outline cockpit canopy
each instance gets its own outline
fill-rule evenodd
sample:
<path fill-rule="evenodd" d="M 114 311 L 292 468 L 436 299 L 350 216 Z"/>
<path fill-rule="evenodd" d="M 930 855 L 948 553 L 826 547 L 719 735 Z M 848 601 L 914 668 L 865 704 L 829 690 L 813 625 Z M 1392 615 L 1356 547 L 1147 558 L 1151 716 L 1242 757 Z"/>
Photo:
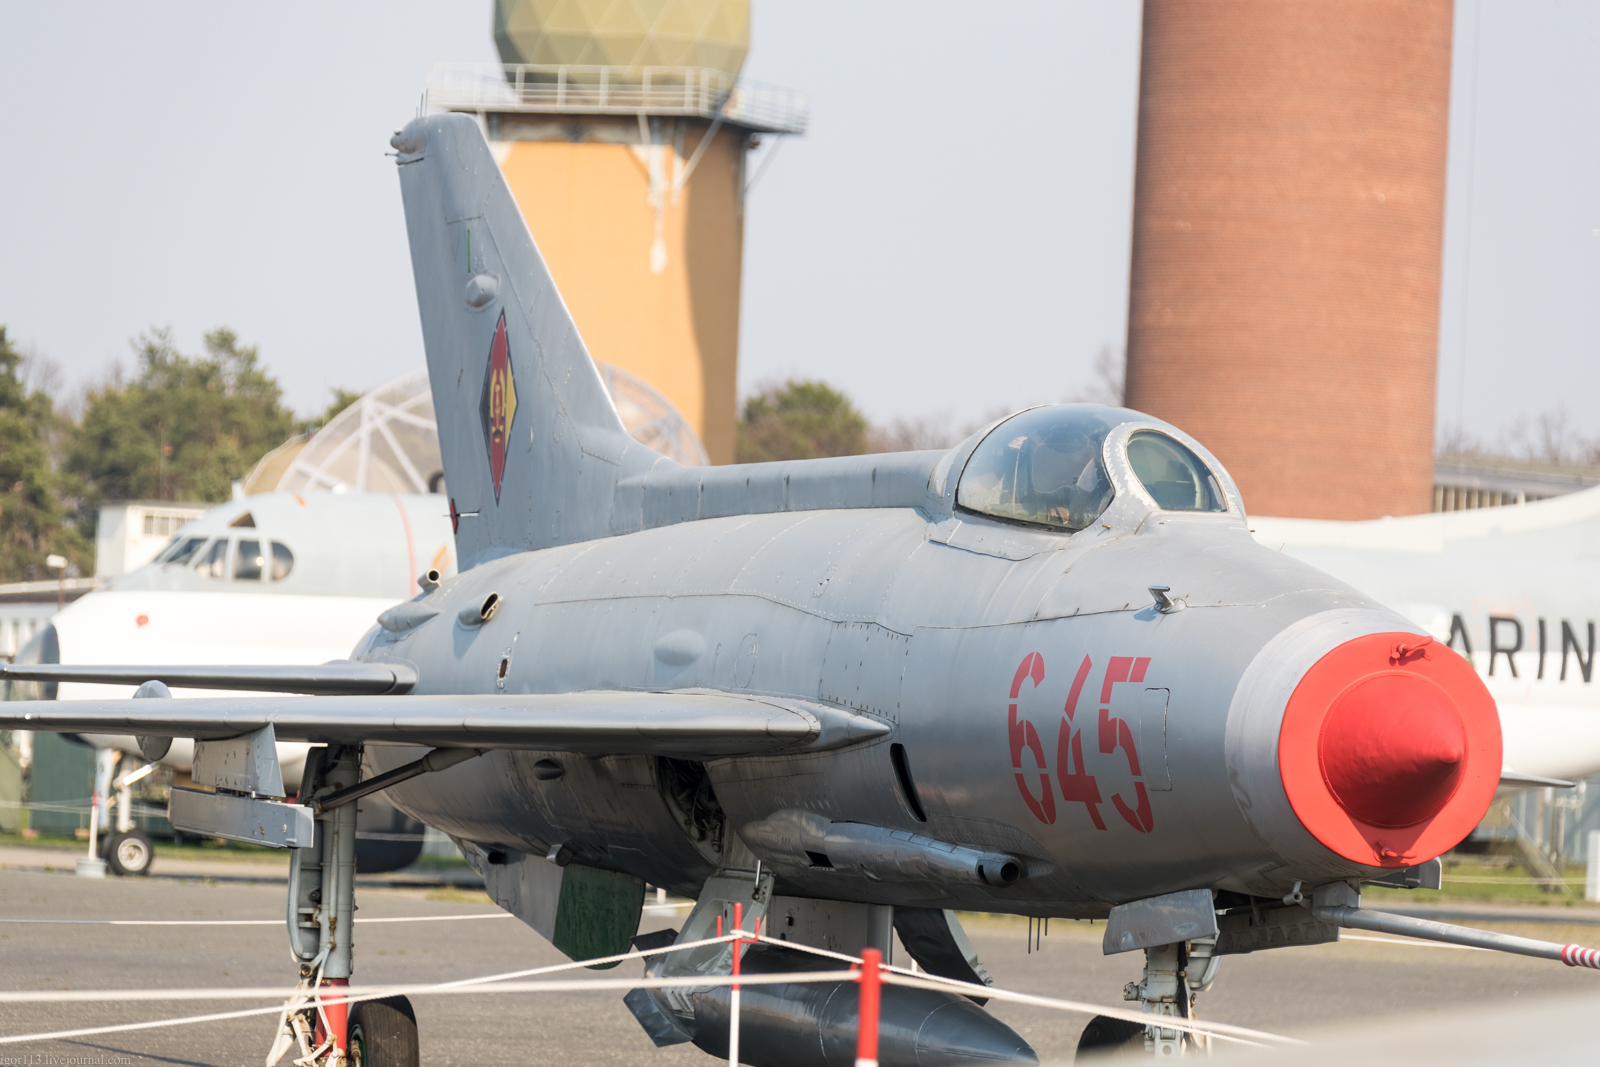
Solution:
<path fill-rule="evenodd" d="M 963 471 L 955 500 L 959 507 L 989 516 L 1074 531 L 1088 527 L 1112 501 L 1114 491 L 1102 460 L 1102 446 L 1108 433 L 1119 423 L 1111 409 L 1071 405 L 1036 408 L 1020 413 L 996 427 L 976 446 Z"/>
<path fill-rule="evenodd" d="M 1091 525 L 1110 504 L 1116 493 L 1104 463 L 1104 443 L 1113 429 L 1130 420 L 1128 411 L 1091 405 L 1056 405 L 1027 410 L 999 424 L 974 449 L 963 470 L 955 500 L 958 508 L 997 518 L 1075 532 Z M 1227 498 L 1214 474 L 1192 450 L 1166 433 L 1140 429 L 1129 435 L 1126 451 L 1129 467 L 1159 507 L 1166 511 L 1227 512 Z"/>

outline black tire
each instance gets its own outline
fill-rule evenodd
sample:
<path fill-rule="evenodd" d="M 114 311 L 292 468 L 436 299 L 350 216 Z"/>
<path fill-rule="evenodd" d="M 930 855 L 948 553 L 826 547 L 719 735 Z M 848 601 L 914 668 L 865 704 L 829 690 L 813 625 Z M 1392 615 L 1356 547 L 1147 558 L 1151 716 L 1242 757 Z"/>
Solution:
<path fill-rule="evenodd" d="M 1101 1015 L 1093 1017 L 1080 1036 L 1074 1062 L 1099 1062 L 1145 1058 L 1144 1040 L 1145 1028 L 1142 1024 Z"/>
<path fill-rule="evenodd" d="M 376 1000 L 358 1002 L 351 1010 L 349 1018 L 349 1067 L 420 1067 L 418 1035 L 414 1012 L 407 998 L 402 995 Z"/>
<path fill-rule="evenodd" d="M 124 833 L 115 833 L 109 836 L 105 858 L 110 870 L 118 876 L 143 876 L 148 874 L 153 864 L 154 853 L 151 839 L 142 831 L 135 830 Z"/>

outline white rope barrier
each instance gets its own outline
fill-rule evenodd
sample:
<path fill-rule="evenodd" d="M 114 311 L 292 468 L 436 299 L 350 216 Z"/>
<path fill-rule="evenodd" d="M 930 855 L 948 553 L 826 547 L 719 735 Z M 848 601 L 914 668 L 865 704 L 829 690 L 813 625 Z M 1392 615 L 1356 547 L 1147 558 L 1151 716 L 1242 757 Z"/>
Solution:
<path fill-rule="evenodd" d="M 993 987 L 885 965 L 882 982 L 910 987 L 951 992 L 1091 1014 L 1100 1014 L 1148 1025 L 1157 1017 L 1135 1010 L 1102 1006 L 1081 1002 L 1014 993 Z M 1159 1024 L 1163 1029 L 1180 1029 L 1258 1045 L 1266 1041 L 1306 1044 L 1301 1040 L 1227 1024 L 1161 1016 Z M 816 955 L 860 963 L 860 958 L 762 936 L 758 939 L 764 943 L 783 946 Z"/>
<path fill-rule="evenodd" d="M 79 799 L 56 802 L 29 802 L 0 800 L 0 808 L 24 810 L 38 812 L 85 815 L 91 814 L 97 810 L 91 803 L 92 798 L 87 797 Z M 165 818 L 168 813 L 167 807 L 148 804 L 137 799 L 130 808 L 133 817 Z"/>
<path fill-rule="evenodd" d="M 855 981 L 857 972 L 849 970 L 732 976 L 690 975 L 655 978 L 602 978 L 547 981 L 513 981 L 486 983 L 473 979 L 470 984 L 427 983 L 355 987 L 322 987 L 322 992 L 307 997 L 307 1004 L 369 1000 L 393 996 L 452 995 L 478 992 L 530 993 L 642 988 L 695 988 L 742 984 L 782 984 L 792 982 Z M 137 1002 L 167 1000 L 209 1000 L 286 998 L 296 990 L 282 987 L 238 987 L 226 989 L 205 988 L 181 989 L 88 991 L 26 991 L 0 994 L 0 1004 Z"/>
<path fill-rule="evenodd" d="M 101 925 L 124 926 L 284 926 L 285 919 L 241 920 L 65 920 L 0 918 L 0 924 L 37 925 Z M 515 917 L 507 912 L 497 912 L 465 915 L 355 918 L 355 923 L 388 923 L 454 921 L 481 919 L 503 919 Z"/>
<path fill-rule="evenodd" d="M 307 997 L 304 1006 L 338 1003 L 349 1004 L 398 995 L 420 996 L 471 993 L 526 993 L 581 992 L 644 988 L 707 988 L 724 986 L 855 981 L 860 977 L 858 969 L 787 974 L 761 974 L 528 981 L 517 980 L 537 975 L 634 960 L 731 941 L 764 942 L 858 964 L 859 958 L 738 931 L 721 937 L 579 961 L 442 983 L 372 987 L 342 987 L 337 993 L 325 992 Z M 305 991 L 279 988 L 211 989 L 187 990 L 36 991 L 0 992 L 0 1003 L 86 1003 L 274 998 L 279 1002 L 270 1006 L 160 1020 L 0 1037 L 0 1044 L 53 1040 L 220 1021 L 282 1013 L 284 999 Z M 959 991 L 1006 1001 L 1087 1014 L 1098 1014 L 1150 1025 L 1155 1017 L 1130 1010 L 1018 993 L 885 967 L 885 982 L 938 991 Z M 1157 1025 L 1254 1045 L 1272 1042 L 1305 1044 L 1296 1039 L 1235 1026 L 1162 1016 Z M 479 916 L 455 916 L 447 918 L 491 917 L 492 912 Z"/>
<path fill-rule="evenodd" d="M 1269 1041 L 1291 1045 L 1307 1045 L 1307 1041 L 1228 1024 L 1208 1022 L 1174 1016 L 1148 1014 L 1135 1010 L 1097 1005 L 1091 1003 L 1025 994 L 976 984 L 960 983 L 973 995 L 979 995 L 992 999 L 1086 1014 L 1103 1015 L 1139 1024 L 1200 1034 L 1260 1047 L 1269 1047 Z M 926 976 L 911 977 L 891 971 L 883 976 L 882 981 L 887 984 L 938 991 L 951 991 L 952 987 L 945 982 L 928 981 Z"/>
<path fill-rule="evenodd" d="M 350 1004 L 398 995 L 410 996 L 487 993 L 581 992 L 641 988 L 700 988 L 731 985 L 737 980 L 732 975 L 659 978 L 590 979 L 570 981 L 485 983 L 475 979 L 470 983 L 376 987 L 342 987 L 350 992 L 307 996 L 301 1006 L 306 1007 L 337 1003 Z M 0 1045 L 31 1041 L 54 1040 L 283 1013 L 282 1002 L 265 1007 L 154 1021 L 0 1037 Z M 96 994 L 0 994 L 0 1003 L 131 1001 L 178 999 L 224 999 L 236 995 L 233 991 L 199 990 L 168 991 L 118 991 L 118 995 Z M 780 975 L 740 976 L 740 984 L 779 984 L 795 982 L 852 981 L 858 976 L 850 971 Z M 244 995 L 286 997 L 296 990 L 243 990 Z"/>

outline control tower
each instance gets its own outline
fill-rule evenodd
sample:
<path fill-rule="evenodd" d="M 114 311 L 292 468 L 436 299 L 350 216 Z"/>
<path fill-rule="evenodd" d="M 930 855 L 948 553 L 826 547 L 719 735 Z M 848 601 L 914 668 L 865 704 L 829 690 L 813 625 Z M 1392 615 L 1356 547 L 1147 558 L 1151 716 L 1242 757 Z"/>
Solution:
<path fill-rule="evenodd" d="M 712 463 L 734 461 L 744 196 L 750 181 L 746 157 L 762 138 L 804 132 L 807 103 L 803 94 L 738 80 L 749 44 L 749 0 L 495 0 L 493 27 L 501 65 L 434 64 L 429 71 L 427 108 L 478 114 L 497 159 L 593 356 L 638 376 L 662 393 L 698 434 Z"/>

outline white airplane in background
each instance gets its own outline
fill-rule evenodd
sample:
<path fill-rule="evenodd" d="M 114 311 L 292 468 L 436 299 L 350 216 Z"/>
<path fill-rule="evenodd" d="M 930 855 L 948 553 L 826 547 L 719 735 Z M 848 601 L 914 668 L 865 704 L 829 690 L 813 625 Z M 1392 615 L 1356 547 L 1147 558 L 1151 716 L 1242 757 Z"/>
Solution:
<path fill-rule="evenodd" d="M 1506 768 L 1531 786 L 1555 784 L 1530 779 L 1575 779 L 1600 772 L 1600 678 L 1595 677 L 1596 619 L 1600 611 L 1600 487 L 1528 504 L 1353 522 L 1255 517 L 1249 522 L 1258 542 L 1309 563 L 1371 595 L 1466 657 L 1485 681 L 1500 710 Z"/>
<path fill-rule="evenodd" d="M 443 496 L 339 492 L 278 492 L 246 497 L 217 507 L 185 526 L 153 562 L 115 579 L 63 609 L 18 653 L 17 663 L 193 664 L 312 665 L 345 658 L 383 611 L 419 593 L 419 578 L 433 570 L 443 577 L 455 572 L 453 531 Z M 139 751 L 132 736 L 80 735 L 97 749 L 97 792 L 104 806 L 109 793 L 121 790 L 116 833 L 108 854 L 117 873 L 144 873 L 151 859 L 150 840 L 131 827 L 126 783 L 112 779 L 118 753 Z M 39 696 L 72 699 L 130 695 L 126 686 L 64 683 L 42 686 Z M 286 781 L 298 783 L 308 745 L 284 743 L 277 746 Z M 191 769 L 194 743 L 178 739 L 160 762 L 184 773 Z M 415 849 L 387 849 L 374 843 L 363 869 L 390 869 L 378 855 L 386 851 L 415 857 Z M 173 696 L 204 695 L 204 690 L 173 689 Z M 371 805 L 376 822 L 388 813 Z"/>
<path fill-rule="evenodd" d="M 345 658 L 386 609 L 419 593 L 419 577 L 436 570 L 442 578 L 455 573 L 454 534 L 446 498 L 439 494 L 442 463 L 427 371 L 418 368 L 365 395 L 323 427 L 309 443 L 292 440 L 257 466 L 278 490 L 239 498 L 186 525 L 152 563 L 119 577 L 60 612 L 18 655 L 17 663 L 58 662 L 70 664 L 314 665 Z M 664 395 L 625 369 L 602 363 L 596 366 L 623 426 L 633 438 L 687 466 L 705 465 L 707 457 L 696 433 Z M 139 752 L 132 736 L 80 735 L 98 749 L 96 787 L 102 806 L 96 825 L 111 829 L 106 797 L 118 794 L 116 834 L 107 855 L 116 873 L 142 873 L 151 858 L 150 841 L 130 825 L 126 778 L 113 778 L 121 752 Z M 358 831 L 359 870 L 392 870 L 414 860 L 420 828 L 377 797 L 365 799 Z M 128 688 L 64 682 L 60 687 L 23 685 L 18 697 L 58 695 L 62 700 L 128 696 Z M 290 789 L 298 784 L 309 745 L 279 743 L 279 760 Z M 189 773 L 194 743 L 178 739 L 160 762 Z M 356 491 L 379 487 L 412 489 L 410 493 Z M 175 697 L 207 692 L 174 688 Z"/>

